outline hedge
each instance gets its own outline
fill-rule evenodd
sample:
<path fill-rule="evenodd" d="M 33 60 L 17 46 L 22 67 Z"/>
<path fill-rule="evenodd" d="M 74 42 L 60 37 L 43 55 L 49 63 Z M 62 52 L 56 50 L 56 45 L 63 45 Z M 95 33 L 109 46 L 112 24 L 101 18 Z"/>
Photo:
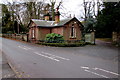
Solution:
<path fill-rule="evenodd" d="M 37 44 L 49 46 L 60 47 L 74 47 L 85 46 L 86 45 L 85 42 L 80 42 L 82 43 L 39 43 Z"/>

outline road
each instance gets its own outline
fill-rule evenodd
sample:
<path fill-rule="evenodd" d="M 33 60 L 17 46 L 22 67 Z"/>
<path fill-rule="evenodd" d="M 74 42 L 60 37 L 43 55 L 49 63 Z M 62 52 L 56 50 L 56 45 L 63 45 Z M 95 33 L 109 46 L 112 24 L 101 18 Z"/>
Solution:
<path fill-rule="evenodd" d="M 27 78 L 118 78 L 118 77 L 120 74 L 118 74 L 118 61 L 116 60 L 118 55 L 118 49 L 107 44 L 107 43 L 105 44 L 101 41 L 97 41 L 97 45 L 89 45 L 82 47 L 54 47 L 44 46 L 28 43 L 15 41 L 3 38 L 2 41 L 2 50 L 5 54 L 8 59 L 14 70 L 18 75 L 18 77 Z"/>

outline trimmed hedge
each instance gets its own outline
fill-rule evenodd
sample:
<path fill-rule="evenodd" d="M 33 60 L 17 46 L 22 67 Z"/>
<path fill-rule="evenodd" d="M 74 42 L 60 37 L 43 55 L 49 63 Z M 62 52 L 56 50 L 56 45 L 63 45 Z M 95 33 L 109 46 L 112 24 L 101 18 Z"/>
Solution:
<path fill-rule="evenodd" d="M 85 42 L 80 42 L 82 43 L 39 43 L 37 44 L 49 46 L 60 47 L 74 47 L 85 46 L 86 45 Z"/>

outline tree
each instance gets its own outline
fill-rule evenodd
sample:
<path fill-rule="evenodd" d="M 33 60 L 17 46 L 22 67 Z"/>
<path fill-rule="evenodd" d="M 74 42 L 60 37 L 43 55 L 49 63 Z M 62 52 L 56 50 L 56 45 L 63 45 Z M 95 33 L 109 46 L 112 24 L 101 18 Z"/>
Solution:
<path fill-rule="evenodd" d="M 85 32 L 88 32 L 93 31 L 95 26 L 97 15 L 100 9 L 101 4 L 99 0 L 95 1 L 96 0 L 89 1 L 83 0 L 83 3 L 84 13 L 82 18 L 84 19 L 83 23 Z M 96 7 L 97 7 L 97 8 L 96 9 Z"/>
<path fill-rule="evenodd" d="M 61 5 L 63 1 L 61 0 L 58 5 L 59 6 L 55 7 L 56 3 L 56 0 L 50 0 L 51 7 L 52 15 L 52 19 L 54 22 L 55 18 L 55 8 L 56 10 L 58 7 L 58 10 Z"/>
<path fill-rule="evenodd" d="M 9 32 L 9 30 L 13 32 L 14 33 L 20 33 L 24 31 L 25 32 L 27 32 L 28 29 L 27 26 L 31 18 L 32 19 L 44 19 L 44 16 L 46 12 L 46 8 L 47 6 L 47 11 L 50 11 L 52 14 L 52 20 L 54 20 L 55 13 L 56 1 L 57 0 L 50 0 L 51 4 L 45 3 L 44 1 L 46 0 L 42 0 L 38 2 L 38 0 L 34 0 L 30 2 L 9 2 L 8 0 L 7 4 L 2 7 L 3 9 L 1 10 L 5 10 L 3 12 L 5 15 L 3 17 L 3 31 L 7 32 L 7 29 Z M 60 5 L 62 1 L 59 3 L 59 7 Z"/>
<path fill-rule="evenodd" d="M 15 2 L 11 2 L 11 4 L 9 1 L 7 5 L 10 12 L 11 21 L 13 22 L 12 25 L 13 23 L 12 27 L 13 25 L 13 31 L 14 33 L 18 33 L 18 35 L 21 31 L 22 33 L 21 26 L 23 26 L 21 14 L 23 10 L 22 3 Z M 16 23 L 17 23 L 17 24 L 16 25 Z"/>
<path fill-rule="evenodd" d="M 96 36 L 99 37 L 112 37 L 112 33 L 113 31 L 120 32 L 120 26 L 119 28 L 120 22 L 119 23 L 120 19 L 118 16 L 120 15 L 120 2 L 104 2 L 103 5 L 104 8 L 101 10 L 97 17 L 96 33 Z"/>
<path fill-rule="evenodd" d="M 43 0 L 40 2 L 35 1 L 31 2 L 7 2 L 6 6 L 5 3 L 2 8 L 4 15 L 5 13 L 3 20 L 2 19 L 3 23 L 4 24 L 5 24 L 3 28 L 3 31 L 7 31 L 8 29 L 7 27 L 11 27 L 13 29 L 10 29 L 13 33 L 19 33 L 25 31 L 26 33 L 27 29 L 27 27 L 29 20 L 34 18 L 35 19 L 40 19 L 40 15 L 42 14 L 41 12 L 43 11 L 41 11 L 43 7 L 44 1 L 45 0 Z M 5 30 L 6 28 L 7 30 Z M 5 20 L 6 19 L 8 20 Z"/>
<path fill-rule="evenodd" d="M 9 13 L 11 13 L 8 9 L 7 5 L 3 4 L 2 5 L 2 33 L 6 33 L 10 31 L 14 32 L 12 31 L 14 31 L 13 22 L 11 19 L 11 14 Z"/>

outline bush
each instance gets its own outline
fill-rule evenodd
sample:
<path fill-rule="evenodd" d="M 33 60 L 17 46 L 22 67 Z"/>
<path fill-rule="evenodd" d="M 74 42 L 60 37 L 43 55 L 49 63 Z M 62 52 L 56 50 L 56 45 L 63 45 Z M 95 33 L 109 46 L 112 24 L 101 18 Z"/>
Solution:
<path fill-rule="evenodd" d="M 54 33 L 49 33 L 51 34 L 47 34 L 45 38 L 45 41 L 48 43 L 62 43 L 64 40 L 62 35 Z"/>

